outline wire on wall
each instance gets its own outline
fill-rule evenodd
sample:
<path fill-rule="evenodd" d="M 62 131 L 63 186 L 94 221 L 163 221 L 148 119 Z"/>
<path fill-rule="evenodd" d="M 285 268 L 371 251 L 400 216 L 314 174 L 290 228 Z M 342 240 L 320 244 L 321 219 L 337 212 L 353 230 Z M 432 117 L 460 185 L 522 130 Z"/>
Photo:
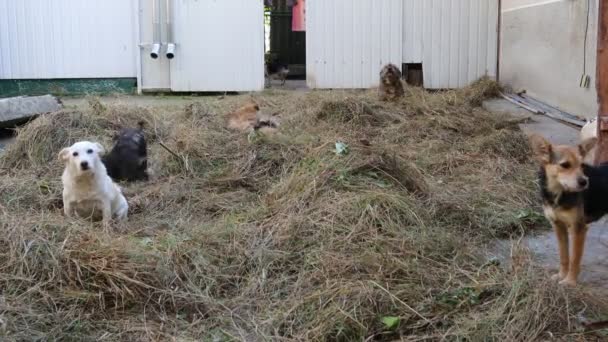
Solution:
<path fill-rule="evenodd" d="M 587 46 L 588 34 L 590 18 L 590 14 L 591 0 L 587 0 L 587 10 L 585 28 L 584 34 L 583 57 L 583 70 L 580 82 L 580 87 L 588 88 L 590 83 L 590 78 L 587 74 Z"/>

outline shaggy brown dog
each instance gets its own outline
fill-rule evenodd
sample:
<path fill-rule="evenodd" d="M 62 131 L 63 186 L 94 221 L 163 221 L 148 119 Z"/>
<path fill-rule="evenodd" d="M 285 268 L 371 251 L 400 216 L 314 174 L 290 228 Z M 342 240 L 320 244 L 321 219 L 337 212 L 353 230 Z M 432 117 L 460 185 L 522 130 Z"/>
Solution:
<path fill-rule="evenodd" d="M 381 100 L 386 101 L 391 101 L 404 96 L 404 90 L 403 85 L 401 81 L 401 72 L 394 64 L 389 64 L 384 66 L 380 72 L 380 85 L 379 89 L 380 95 Z"/>

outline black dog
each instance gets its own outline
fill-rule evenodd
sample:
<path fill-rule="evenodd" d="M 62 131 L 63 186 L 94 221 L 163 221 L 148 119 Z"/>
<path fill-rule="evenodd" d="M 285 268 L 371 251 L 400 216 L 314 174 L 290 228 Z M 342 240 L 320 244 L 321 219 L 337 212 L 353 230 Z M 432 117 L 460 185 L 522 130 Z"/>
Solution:
<path fill-rule="evenodd" d="M 103 157 L 102 160 L 106 167 L 110 177 L 116 181 L 129 181 L 148 180 L 147 165 L 147 146 L 143 130 L 144 123 L 140 122 L 138 128 L 130 128 L 122 129 L 114 138 L 115 143 L 111 152 Z"/>

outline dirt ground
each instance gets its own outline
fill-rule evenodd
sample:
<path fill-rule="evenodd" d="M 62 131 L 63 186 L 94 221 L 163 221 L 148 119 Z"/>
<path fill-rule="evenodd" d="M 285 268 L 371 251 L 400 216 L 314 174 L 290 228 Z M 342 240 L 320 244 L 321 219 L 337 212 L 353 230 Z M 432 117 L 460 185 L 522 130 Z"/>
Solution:
<path fill-rule="evenodd" d="M 598 341 L 607 338 L 604 331 L 586 331 L 581 317 L 593 321 L 608 318 L 608 301 L 592 280 L 577 289 L 565 289 L 549 280 L 550 269 L 543 265 L 533 240 L 550 234 L 539 207 L 534 166 L 518 117 L 484 109 L 481 102 L 496 95 L 497 85 L 484 80 L 467 89 L 434 93 L 408 87 L 405 98 L 395 103 L 381 103 L 375 91 L 297 91 L 271 90 L 251 95 L 64 98 L 65 111 L 43 116 L 19 130 L 19 134 L 0 156 L 0 337 L 8 340 L 251 341 L 317 341 L 554 340 Z M 153 180 L 122 185 L 130 206 L 129 221 L 105 231 L 98 222 L 64 218 L 61 209 L 61 164 L 55 155 L 61 148 L 81 139 L 96 140 L 109 147 L 114 131 L 142 120 L 146 123 Z M 252 97 L 266 113 L 279 113 L 281 124 L 278 134 L 264 135 L 228 131 L 225 116 Z M 495 247 L 498 241 L 509 252 L 501 254 Z M 524 239 L 530 243 L 510 243 Z"/>

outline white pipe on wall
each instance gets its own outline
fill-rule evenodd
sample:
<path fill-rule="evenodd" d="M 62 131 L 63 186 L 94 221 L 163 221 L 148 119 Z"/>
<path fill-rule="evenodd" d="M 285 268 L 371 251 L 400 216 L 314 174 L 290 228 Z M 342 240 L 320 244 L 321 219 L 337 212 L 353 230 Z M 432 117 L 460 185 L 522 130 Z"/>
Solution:
<path fill-rule="evenodd" d="M 176 47 L 173 41 L 173 30 L 172 23 L 171 0 L 166 0 L 166 24 L 167 42 L 166 57 L 169 59 L 173 59 L 175 56 L 175 49 Z"/>
<path fill-rule="evenodd" d="M 161 21 L 160 0 L 152 0 L 153 30 L 153 41 L 152 48 L 150 54 L 150 58 L 156 59 L 159 57 L 161 46 Z"/>
<path fill-rule="evenodd" d="M 153 45 L 152 43 L 152 48 L 150 53 L 150 57 L 154 59 L 156 59 L 158 58 L 160 53 L 161 45 L 160 43 L 154 43 Z"/>
<path fill-rule="evenodd" d="M 140 1 L 133 0 L 134 19 L 135 25 L 135 38 L 137 43 L 138 41 L 138 46 L 136 50 L 135 59 L 136 66 L 137 88 L 137 94 L 140 95 L 142 94 L 142 59 L 141 61 L 142 56 L 141 35 L 141 26 L 140 28 L 142 10 Z"/>
<path fill-rule="evenodd" d="M 167 46 L 166 53 L 166 57 L 169 59 L 173 59 L 175 55 L 175 44 L 171 43 L 168 43 Z"/>

